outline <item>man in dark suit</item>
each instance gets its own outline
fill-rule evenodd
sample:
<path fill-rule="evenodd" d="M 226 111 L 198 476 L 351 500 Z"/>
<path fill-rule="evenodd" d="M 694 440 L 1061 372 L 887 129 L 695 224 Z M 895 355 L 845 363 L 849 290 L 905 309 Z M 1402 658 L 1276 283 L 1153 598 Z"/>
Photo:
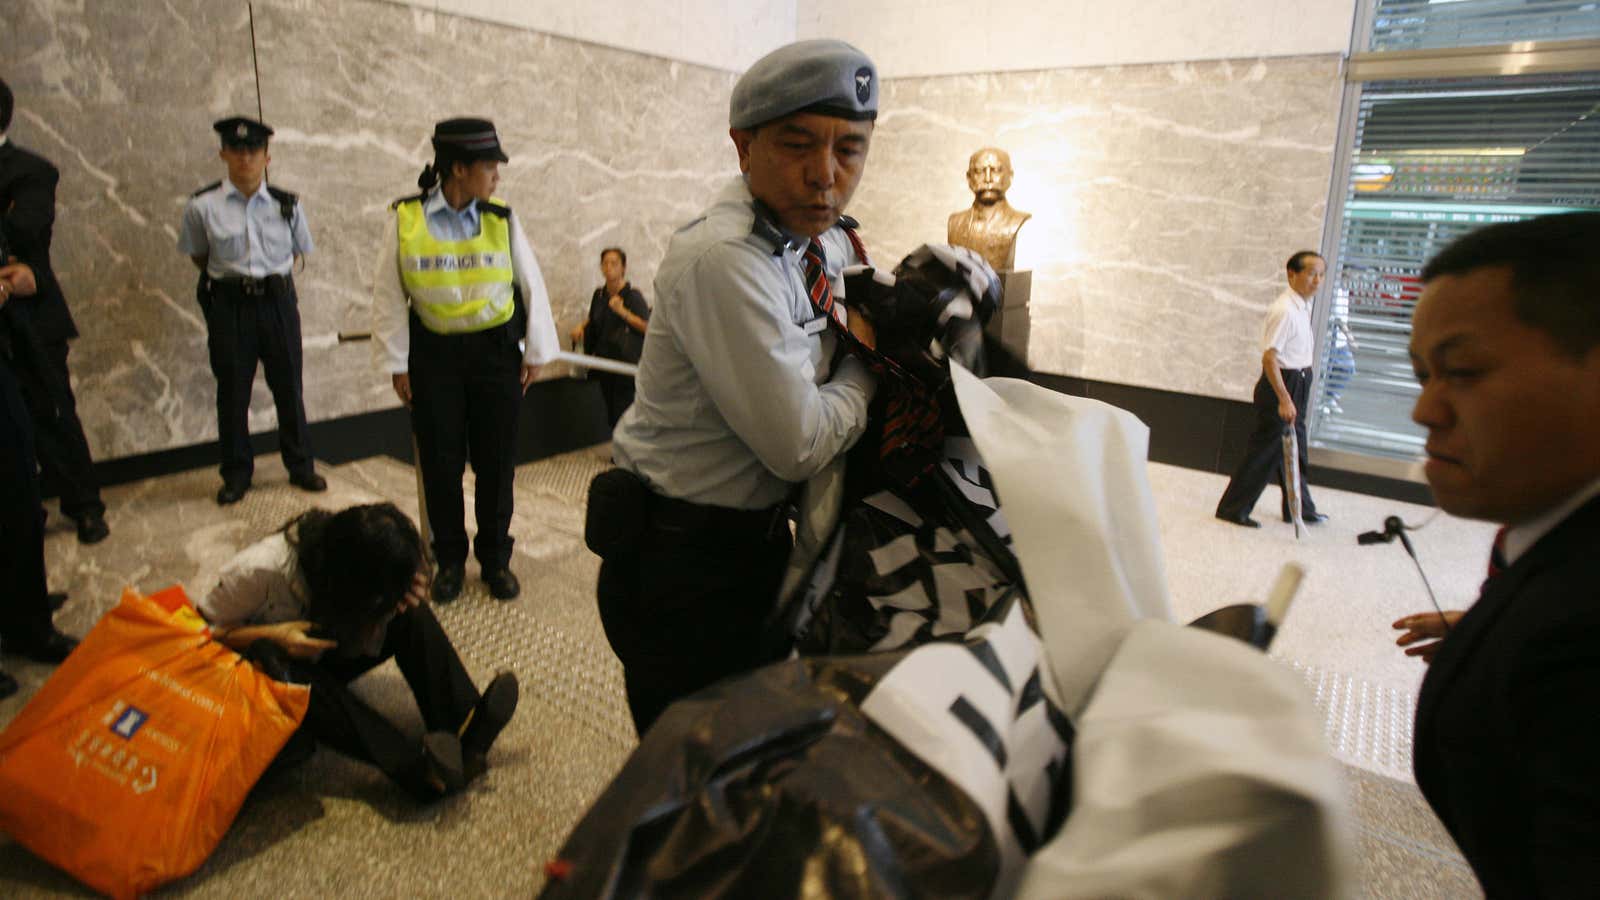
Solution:
<path fill-rule="evenodd" d="M 6 137 L 15 104 L 9 87 L 0 80 L 0 226 L 14 256 L 33 270 L 38 292 L 18 302 L 16 313 L 27 317 L 38 345 L 40 366 L 18 371 L 19 381 L 34 414 L 35 440 L 47 490 L 52 484 L 59 494 L 62 513 L 75 521 L 80 542 L 92 545 L 109 534 L 90 451 L 77 411 L 68 368 L 68 341 L 79 336 L 50 263 L 50 246 L 55 215 L 55 190 L 59 173 L 49 161 L 15 145 Z"/>
<path fill-rule="evenodd" d="M 33 271 L 26 265 L 13 262 L 4 241 L 0 239 L 0 569 L 5 581 L 0 593 L 0 652 L 48 663 L 61 662 L 78 643 L 57 630 L 52 621 L 52 608 L 46 585 L 42 523 L 30 416 L 14 373 L 16 363 L 31 364 L 29 357 L 35 347 L 25 318 L 17 315 L 21 299 L 32 295 L 37 287 Z M 17 681 L 0 670 L 0 699 L 18 690 Z"/>
<path fill-rule="evenodd" d="M 1413 763 L 1418 786 L 1460 847 L 1489 897 L 1594 896 L 1595 882 L 1590 860 L 1600 843 L 1600 731 L 1593 720 L 1600 691 L 1600 255 L 1600 213 L 1576 213 L 1491 226 L 1456 240 L 1423 269 L 1424 288 L 1413 319 L 1411 356 L 1422 390 L 1412 417 L 1428 429 L 1426 475 L 1440 507 L 1452 514 L 1502 523 L 1480 599 L 1464 613 L 1412 615 L 1395 622 L 1408 653 L 1432 661 L 1418 700 Z"/>

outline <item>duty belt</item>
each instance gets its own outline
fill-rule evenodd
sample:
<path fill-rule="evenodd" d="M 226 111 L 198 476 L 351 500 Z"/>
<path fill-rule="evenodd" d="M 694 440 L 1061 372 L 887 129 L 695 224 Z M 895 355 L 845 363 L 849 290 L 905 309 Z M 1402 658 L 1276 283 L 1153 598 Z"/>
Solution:
<path fill-rule="evenodd" d="M 260 278 L 245 276 L 231 276 L 213 279 L 213 285 L 229 288 L 245 295 L 254 296 L 264 296 L 276 290 L 281 290 L 287 287 L 290 276 L 275 274 Z"/>

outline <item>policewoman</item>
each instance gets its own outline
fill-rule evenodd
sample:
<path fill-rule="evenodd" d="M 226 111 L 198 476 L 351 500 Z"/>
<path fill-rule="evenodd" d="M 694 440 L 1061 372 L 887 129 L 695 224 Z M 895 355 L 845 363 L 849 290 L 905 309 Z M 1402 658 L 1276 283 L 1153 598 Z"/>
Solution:
<path fill-rule="evenodd" d="M 674 234 L 654 282 L 657 302 L 646 334 L 635 399 L 614 431 L 612 486 L 637 482 L 638 491 L 619 490 L 608 503 L 600 479 L 591 489 L 586 535 L 632 537 L 603 548 L 597 598 L 606 634 L 623 665 L 630 709 L 640 735 L 674 701 L 722 678 L 763 665 L 762 622 L 772 608 L 792 544 L 784 504 L 793 489 L 851 447 L 865 430 L 876 378 L 856 356 L 835 353 L 845 327 L 870 347 L 870 328 L 843 310 L 841 268 L 865 257 L 843 212 L 863 174 L 879 102 L 875 69 L 865 54 L 837 40 L 814 40 L 788 45 L 757 61 L 733 88 L 729 131 L 743 175 L 728 180 L 699 217 Z"/>
<path fill-rule="evenodd" d="M 397 200 L 376 283 L 374 309 L 395 391 L 412 412 L 437 571 L 432 596 L 440 603 L 455 599 L 462 589 L 467 548 L 461 480 L 469 460 L 475 477 L 476 535 L 472 547 L 490 594 L 501 601 L 517 598 L 521 588 L 510 567 L 515 445 L 521 400 L 541 365 L 553 359 L 560 347 L 539 265 L 514 212 L 494 196 L 500 164 L 508 161 L 492 121 L 461 117 L 437 123 L 432 139 L 435 158 L 417 180 L 422 193 Z"/>
<path fill-rule="evenodd" d="M 263 123 L 242 116 L 215 121 L 228 177 L 194 192 L 184 211 L 177 246 L 201 270 L 196 294 L 207 321 L 209 361 L 217 383 L 217 415 L 223 485 L 215 498 L 221 506 L 239 501 L 252 484 L 253 464 L 247 419 L 256 367 L 259 360 L 276 404 L 281 455 L 291 483 L 307 491 L 325 491 L 327 482 L 315 471 L 302 393 L 301 325 L 292 273 L 294 262 L 314 250 L 304 211 L 295 194 L 267 184 L 268 140 L 274 131 Z"/>

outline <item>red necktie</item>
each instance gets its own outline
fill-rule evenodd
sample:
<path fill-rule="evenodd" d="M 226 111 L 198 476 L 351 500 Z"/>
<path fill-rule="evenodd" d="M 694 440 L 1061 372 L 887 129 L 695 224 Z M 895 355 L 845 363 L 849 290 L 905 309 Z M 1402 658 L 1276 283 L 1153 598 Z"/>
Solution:
<path fill-rule="evenodd" d="M 1502 526 L 1495 535 L 1488 564 L 1488 576 L 1492 578 L 1500 574 L 1507 567 L 1504 554 L 1505 540 L 1507 528 Z"/>
<path fill-rule="evenodd" d="M 816 239 L 812 239 L 804 251 L 805 271 L 805 280 L 808 296 L 816 309 L 829 317 L 833 326 L 842 326 L 840 311 L 836 311 L 829 281 L 826 274 L 824 249 Z"/>

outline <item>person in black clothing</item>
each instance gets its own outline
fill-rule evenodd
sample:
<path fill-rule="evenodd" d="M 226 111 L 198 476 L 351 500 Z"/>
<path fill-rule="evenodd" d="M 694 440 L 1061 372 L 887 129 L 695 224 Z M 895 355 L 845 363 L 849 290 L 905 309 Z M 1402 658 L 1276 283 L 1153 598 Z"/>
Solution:
<path fill-rule="evenodd" d="M 583 353 L 636 364 L 640 358 L 651 311 L 643 295 L 626 280 L 626 252 L 618 247 L 609 247 L 601 251 L 600 262 L 604 285 L 596 289 L 592 297 L 588 318 L 571 332 L 573 344 L 582 344 Z M 599 385 L 607 407 L 608 425 L 614 427 L 623 413 L 633 401 L 635 392 L 633 376 L 595 371 L 589 374 Z"/>
<path fill-rule="evenodd" d="M 1412 318 L 1410 358 L 1421 389 L 1411 417 L 1427 430 L 1425 476 L 1440 508 L 1453 515 L 1501 524 L 1478 600 L 1464 613 L 1418 613 L 1398 620 L 1399 644 L 1430 662 L 1416 704 L 1413 762 L 1417 786 L 1461 850 L 1488 898 L 1587 897 L 1595 895 L 1590 859 L 1600 840 L 1600 730 L 1586 726 L 1600 686 L 1600 414 L 1600 212 L 1548 215 L 1479 229 L 1455 240 L 1421 270 L 1423 288 Z"/>
<path fill-rule="evenodd" d="M 486 770 L 488 750 L 518 705 L 518 682 L 513 672 L 498 673 L 480 695 L 450 641 L 424 600 L 429 589 L 420 536 L 411 520 L 390 503 L 354 506 L 337 512 L 314 509 L 293 519 L 277 532 L 241 551 L 224 568 L 218 583 L 198 605 L 219 640 L 242 653 L 271 678 L 311 686 L 310 707 L 296 735 L 279 755 L 280 765 L 302 760 L 318 742 L 376 766 L 419 800 L 430 801 L 461 787 Z M 393 656 L 415 697 L 427 733 L 420 741 L 409 737 L 348 689 L 348 683 Z"/>
<path fill-rule="evenodd" d="M 0 651 L 42 662 L 61 662 L 74 648 L 78 641 L 57 631 L 53 623 L 44 563 L 43 532 L 31 418 L 13 366 L 37 352 L 25 316 L 19 315 L 14 297 L 31 295 L 35 289 L 34 273 L 27 265 L 13 263 L 0 239 L 0 571 L 7 581 L 0 593 Z M 15 692 L 19 686 L 12 677 L 0 671 L 0 699 Z"/>
<path fill-rule="evenodd" d="M 62 514 L 75 521 L 79 542 L 95 544 L 109 535 L 90 450 L 77 411 L 68 368 L 68 341 L 79 336 L 50 262 L 50 247 L 55 214 L 55 192 L 60 173 L 49 161 L 16 145 L 6 138 L 14 108 L 12 91 L 0 80 L 0 224 L 12 254 L 31 268 L 38 287 L 34 295 L 18 303 L 14 315 L 27 315 L 40 352 L 38 370 L 23 370 L 19 381 L 32 409 L 37 456 L 43 471 L 43 487 L 59 494 Z"/>

